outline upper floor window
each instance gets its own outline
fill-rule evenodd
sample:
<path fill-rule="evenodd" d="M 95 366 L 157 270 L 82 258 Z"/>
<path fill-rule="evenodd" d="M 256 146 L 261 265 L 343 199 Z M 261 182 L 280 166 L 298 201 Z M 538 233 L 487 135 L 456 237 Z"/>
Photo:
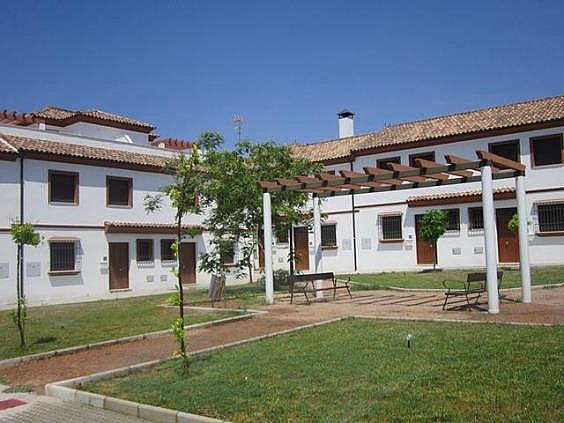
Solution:
<path fill-rule="evenodd" d="M 412 167 L 417 167 L 416 164 L 415 160 L 418 159 L 422 159 L 430 161 L 435 161 L 435 152 L 426 152 L 422 153 L 419 153 L 413 154 L 409 156 L 409 165 Z"/>
<path fill-rule="evenodd" d="M 172 261 L 176 260 L 176 256 L 173 251 L 172 246 L 176 240 L 172 239 L 161 239 L 160 243 L 161 257 L 161 261 Z"/>
<path fill-rule="evenodd" d="M 470 230 L 479 230 L 484 228 L 483 215 L 483 211 L 481 207 L 473 207 L 468 209 L 469 229 Z"/>
<path fill-rule="evenodd" d="M 564 157 L 564 151 L 562 134 L 553 135 L 533 138 L 530 139 L 532 166 L 542 166 L 547 165 L 560 164 L 564 162 L 563 155 Z"/>
<path fill-rule="evenodd" d="M 397 157 L 393 157 L 381 159 L 376 160 L 376 167 L 382 169 L 389 170 L 387 163 L 392 163 L 401 164 L 401 159 L 398 155 Z"/>
<path fill-rule="evenodd" d="M 539 204 L 537 205 L 539 232 L 564 232 L 564 202 L 553 202 L 555 203 Z"/>
<path fill-rule="evenodd" d="M 107 205 L 111 206 L 132 207 L 132 179 L 130 178 L 107 176 L 106 180 L 107 196 Z"/>
<path fill-rule="evenodd" d="M 336 224 L 325 224 L 321 226 L 321 247 L 336 247 L 337 245 Z"/>
<path fill-rule="evenodd" d="M 50 272 L 64 272 L 75 271 L 76 256 L 75 251 L 75 241 L 68 241 L 49 241 L 50 257 Z"/>
<path fill-rule="evenodd" d="M 154 259 L 154 243 L 152 239 L 136 239 L 136 258 L 137 262 L 152 262 Z"/>
<path fill-rule="evenodd" d="M 447 215 L 447 230 L 450 231 L 459 231 L 460 229 L 460 216 L 459 209 L 447 209 L 443 211 L 445 211 Z"/>
<path fill-rule="evenodd" d="M 79 183 L 78 185 L 79 177 L 78 173 L 50 170 L 48 173 L 49 184 L 48 182 L 49 202 L 78 204 Z"/>
<path fill-rule="evenodd" d="M 516 162 L 520 162 L 520 147 L 519 140 L 510 140 L 512 141 L 507 141 L 489 144 L 488 148 L 490 152 L 494 154 L 508 159 Z M 501 169 L 505 167 L 500 166 Z"/>
<path fill-rule="evenodd" d="M 280 244 L 287 244 L 289 241 L 289 232 L 287 228 L 285 228 L 277 231 L 276 234 L 277 243 Z"/>
<path fill-rule="evenodd" d="M 400 213 L 395 215 L 386 215 L 380 216 L 380 241 L 399 241 L 403 240 L 402 231 L 402 217 Z"/>

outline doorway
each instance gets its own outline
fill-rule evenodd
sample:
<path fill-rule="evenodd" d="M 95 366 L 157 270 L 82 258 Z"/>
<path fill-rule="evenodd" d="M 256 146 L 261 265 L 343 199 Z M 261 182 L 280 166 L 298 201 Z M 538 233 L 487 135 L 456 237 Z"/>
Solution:
<path fill-rule="evenodd" d="M 300 271 L 309 270 L 309 233 L 307 227 L 294 227 L 293 231 L 294 239 L 295 263 L 295 270 L 299 272 Z"/>
<path fill-rule="evenodd" d="M 127 289 L 129 288 L 129 244 L 126 242 L 109 242 L 109 284 L 110 290 Z"/>
<path fill-rule="evenodd" d="M 436 256 L 436 252 L 433 244 L 425 241 L 421 238 L 420 231 L 421 226 L 420 222 L 423 216 L 424 215 L 420 214 L 415 216 L 416 245 L 417 263 L 420 264 L 433 264 Z"/>
<path fill-rule="evenodd" d="M 512 217 L 516 212 L 516 208 L 500 208 L 496 210 L 496 220 L 499 263 L 515 263 L 519 262 L 519 241 L 518 234 L 508 230 L 508 224 Z"/>
<path fill-rule="evenodd" d="M 196 243 L 188 242 L 182 242 L 180 245 L 180 258 L 179 262 L 181 279 L 182 279 L 182 284 L 196 284 Z"/>

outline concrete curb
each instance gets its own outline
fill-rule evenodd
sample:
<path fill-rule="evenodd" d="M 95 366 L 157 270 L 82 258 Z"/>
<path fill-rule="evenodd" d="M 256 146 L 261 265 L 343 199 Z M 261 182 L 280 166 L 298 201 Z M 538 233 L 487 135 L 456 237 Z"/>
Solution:
<path fill-rule="evenodd" d="M 350 318 L 356 319 L 375 320 L 398 321 L 415 321 L 428 322 L 451 323 L 481 324 L 495 324 L 502 325 L 521 326 L 544 327 L 549 327 L 560 326 L 559 324 L 543 323 L 538 323 L 516 322 L 511 321 L 507 322 L 501 321 L 481 320 L 463 319 L 437 318 L 413 317 L 387 316 L 354 315 Z"/>
<path fill-rule="evenodd" d="M 93 343 L 64 348 L 45 352 L 7 359 L 0 361 L 0 368 L 6 367 L 22 363 L 50 358 L 56 356 L 66 355 L 86 350 L 121 344 L 131 342 L 163 336 L 171 332 L 169 328 L 162 330 L 124 337 Z M 222 319 L 199 323 L 187 326 L 185 330 L 204 328 L 240 320 L 250 319 L 259 315 L 267 314 L 267 311 L 248 309 L 242 314 L 238 316 L 229 317 Z M 227 311 L 242 311 L 235 309 L 231 309 Z M 222 309 L 214 309 L 219 311 Z"/>
<path fill-rule="evenodd" d="M 120 413 L 138 417 L 154 422 L 192 423 L 222 422 L 219 420 L 207 417 L 139 403 L 101 395 L 79 390 L 74 387 L 87 382 L 92 382 L 110 378 L 128 375 L 135 372 L 151 368 L 159 364 L 176 358 L 170 357 L 165 359 L 155 360 L 130 366 L 67 380 L 51 383 L 45 386 L 46 395 L 58 398 L 65 401 L 74 401 L 94 407 L 111 410 Z M 350 319 L 350 317 L 340 317 L 254 337 L 203 349 L 190 353 L 190 357 L 196 357 L 213 353 L 224 349 L 278 336 Z"/>
<path fill-rule="evenodd" d="M 422 292 L 441 293 L 445 292 L 445 289 L 435 288 L 406 288 L 390 286 L 379 286 L 381 291 L 382 290 L 400 291 L 407 292 Z M 531 288 L 534 289 L 547 289 L 560 287 L 564 286 L 564 283 L 557 283 L 559 284 L 537 285 L 532 285 Z M 521 287 L 514 287 L 510 288 L 501 288 L 499 292 L 510 291 L 521 290 Z M 368 289 L 366 290 L 357 291 L 355 292 L 368 291 L 373 289 Z M 377 288 L 373 290 L 378 290 Z"/>

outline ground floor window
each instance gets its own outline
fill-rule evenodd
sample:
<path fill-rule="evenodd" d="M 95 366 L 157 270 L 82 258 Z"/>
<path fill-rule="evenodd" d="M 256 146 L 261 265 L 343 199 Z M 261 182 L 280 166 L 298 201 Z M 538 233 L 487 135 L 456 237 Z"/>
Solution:
<path fill-rule="evenodd" d="M 537 207 L 538 216 L 539 232 L 564 232 L 564 202 L 556 202 L 554 203 L 538 204 Z"/>
<path fill-rule="evenodd" d="M 161 261 L 172 261 L 176 260 L 176 257 L 173 250 L 172 251 L 172 246 L 176 240 L 172 239 L 161 239 L 160 247 L 161 253 Z"/>
<path fill-rule="evenodd" d="M 337 247 L 336 224 L 325 224 L 321 226 L 321 247 Z"/>
<path fill-rule="evenodd" d="M 75 271 L 75 241 L 49 241 L 50 253 L 50 272 L 69 271 Z"/>
<path fill-rule="evenodd" d="M 154 243 L 152 239 L 137 239 L 136 244 L 136 258 L 137 262 L 152 262 L 154 259 L 154 249 L 153 245 Z"/>
<path fill-rule="evenodd" d="M 447 209 L 445 211 L 447 215 L 447 230 L 450 231 L 460 231 L 460 216 L 459 209 Z"/>
<path fill-rule="evenodd" d="M 402 240 L 402 217 L 400 213 L 396 215 L 386 215 L 380 216 L 380 241 L 397 241 Z"/>
<path fill-rule="evenodd" d="M 483 215 L 483 211 L 481 207 L 473 207 L 468 209 L 469 226 L 469 230 L 481 230 L 484 228 Z"/>

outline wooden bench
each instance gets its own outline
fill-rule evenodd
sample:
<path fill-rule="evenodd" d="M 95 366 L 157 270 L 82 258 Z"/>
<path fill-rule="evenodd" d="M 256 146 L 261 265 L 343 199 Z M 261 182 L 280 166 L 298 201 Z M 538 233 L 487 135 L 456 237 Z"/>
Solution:
<path fill-rule="evenodd" d="M 333 290 L 333 297 L 335 300 L 337 289 L 346 289 L 350 297 L 352 298 L 350 290 L 350 277 L 348 281 L 337 280 L 332 272 L 327 272 L 323 273 L 306 274 L 290 275 L 288 278 L 288 282 L 291 299 L 290 303 L 293 303 L 294 292 L 298 292 L 303 293 L 308 303 L 311 303 L 307 293 L 316 293 L 319 291 Z M 332 282 L 332 286 L 328 287 L 315 288 L 314 281 L 318 280 L 329 280 Z"/>
<path fill-rule="evenodd" d="M 473 299 L 475 305 L 477 304 L 481 294 L 487 292 L 487 273 L 483 272 L 476 272 L 472 273 L 468 273 L 466 282 L 458 281 L 451 281 L 445 280 L 442 282 L 444 287 L 447 291 L 444 293 L 445 299 L 442 309 L 445 310 L 449 297 L 465 296 L 468 305 L 471 305 L 471 296 L 475 296 Z M 497 271 L 497 283 L 498 297 L 503 275 L 503 271 Z"/>

